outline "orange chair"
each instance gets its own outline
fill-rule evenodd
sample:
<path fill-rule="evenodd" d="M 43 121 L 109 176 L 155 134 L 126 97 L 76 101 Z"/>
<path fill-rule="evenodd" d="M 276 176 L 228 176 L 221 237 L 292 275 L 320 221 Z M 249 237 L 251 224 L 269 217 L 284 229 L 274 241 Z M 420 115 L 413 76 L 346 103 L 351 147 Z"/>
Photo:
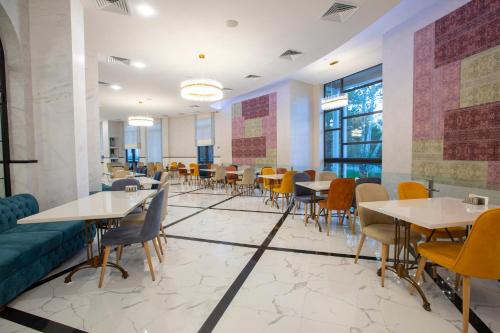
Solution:
<path fill-rule="evenodd" d="M 179 162 L 177 166 L 179 177 L 180 178 L 184 177 L 184 181 L 186 181 L 188 176 L 188 173 L 185 164 Z"/>
<path fill-rule="evenodd" d="M 226 183 L 232 186 L 234 191 L 236 184 L 239 178 L 237 174 L 228 174 L 227 171 L 237 171 L 237 167 L 234 165 L 229 165 L 231 166 L 226 167 Z"/>
<path fill-rule="evenodd" d="M 469 325 L 470 287 L 470 278 L 473 277 L 496 280 L 500 279 L 500 208 L 491 209 L 481 214 L 476 220 L 469 235 L 464 243 L 460 243 L 445 241 L 436 241 L 420 244 L 417 249 L 421 256 L 415 278 L 417 284 L 422 274 L 428 259 L 439 265 L 462 276 L 463 282 L 462 299 L 463 327 L 462 332 L 467 333 Z"/>
<path fill-rule="evenodd" d="M 277 203 L 277 198 L 278 200 L 281 194 L 282 200 L 282 212 L 284 208 L 283 202 L 284 204 L 285 198 L 286 200 L 287 206 L 289 205 L 291 196 L 294 192 L 293 183 L 293 175 L 296 173 L 293 171 L 287 171 L 283 176 L 283 178 L 280 185 L 279 186 L 272 189 L 273 193 L 273 201 Z"/>
<path fill-rule="evenodd" d="M 272 189 L 279 186 L 280 185 L 275 183 L 275 182 L 268 179 L 263 179 L 264 201 L 265 200 L 266 194 L 267 190 L 268 192 L 269 190 L 272 195 Z M 266 168 L 262 168 L 261 173 L 263 175 L 272 175 L 276 174 L 276 170 L 270 167 L 264 167 Z"/>
<path fill-rule="evenodd" d="M 318 202 L 320 211 L 316 218 L 316 222 L 318 223 L 319 216 L 322 211 L 326 211 L 327 235 L 329 235 L 331 222 L 331 212 L 336 209 L 337 212 L 339 224 L 343 224 L 343 219 L 340 212 L 347 213 L 352 232 L 354 233 L 355 229 L 355 222 L 351 215 L 350 210 L 355 188 L 355 180 L 352 178 L 337 178 L 332 181 L 328 192 L 328 196 L 326 200 L 322 200 Z"/>
<path fill-rule="evenodd" d="M 305 170 L 304 173 L 308 174 L 308 177 L 309 175 L 311 181 L 315 181 L 316 177 L 316 171 L 314 170 Z"/>
<path fill-rule="evenodd" d="M 466 236 L 466 232 L 465 228 L 459 227 L 453 227 L 445 229 L 435 229 L 434 231 L 417 225 L 412 225 L 410 230 L 417 232 L 421 234 L 427 238 L 431 237 L 433 240 L 443 238 L 449 238 L 450 234 L 454 238 L 462 238 Z M 416 182 L 402 182 L 398 184 L 398 196 L 400 200 L 415 199 L 423 199 L 429 197 L 427 188 L 420 183 Z"/>
<path fill-rule="evenodd" d="M 285 174 L 287 171 L 287 169 L 285 168 L 277 168 L 276 170 L 276 174 Z"/>

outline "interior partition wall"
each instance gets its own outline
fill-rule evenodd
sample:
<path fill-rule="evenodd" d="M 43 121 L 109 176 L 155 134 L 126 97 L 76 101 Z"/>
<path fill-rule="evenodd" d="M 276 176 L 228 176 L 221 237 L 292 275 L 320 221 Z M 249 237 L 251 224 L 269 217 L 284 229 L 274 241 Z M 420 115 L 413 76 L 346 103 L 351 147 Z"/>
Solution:
<path fill-rule="evenodd" d="M 0 39 L 0 113 L 0 127 L 1 133 L 0 137 L 1 141 L 1 155 L 0 178 L 0 197 L 11 196 L 10 166 L 10 150 L 9 145 L 8 122 L 6 87 L 6 77 L 3 46 Z"/>
<path fill-rule="evenodd" d="M 345 107 L 324 111 L 324 161 L 325 169 L 336 172 L 339 177 L 380 177 L 382 172 L 382 114 L 383 108 L 382 101 L 383 95 L 382 66 L 381 64 L 324 85 L 324 97 L 329 97 L 347 94 L 349 103 Z"/>

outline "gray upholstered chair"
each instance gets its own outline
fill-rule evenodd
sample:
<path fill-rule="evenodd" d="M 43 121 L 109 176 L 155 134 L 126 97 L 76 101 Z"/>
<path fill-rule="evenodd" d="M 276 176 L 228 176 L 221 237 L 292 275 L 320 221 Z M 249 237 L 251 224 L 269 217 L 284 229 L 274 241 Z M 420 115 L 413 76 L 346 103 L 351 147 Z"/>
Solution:
<path fill-rule="evenodd" d="M 238 187 L 244 189 L 243 193 L 248 193 L 246 194 L 252 193 L 255 187 L 255 172 L 253 168 L 249 167 L 245 169 L 244 169 L 241 181 L 237 181 L 237 183 Z"/>
<path fill-rule="evenodd" d="M 385 201 L 390 200 L 389 195 L 385 187 L 379 184 L 369 183 L 365 183 L 357 186 L 355 191 L 357 200 L 361 229 L 361 236 L 355 259 L 355 263 L 357 263 L 366 237 L 369 237 L 382 243 L 382 247 L 381 258 L 382 262 L 381 269 L 381 286 L 384 287 L 384 280 L 386 263 L 388 258 L 389 246 L 396 244 L 395 235 L 395 225 L 393 217 L 368 209 L 362 207 L 358 204 L 365 202 L 380 201 Z M 421 238 L 420 234 L 411 231 L 410 236 L 410 243 L 416 248 L 416 244 Z"/>
<path fill-rule="evenodd" d="M 126 226 L 141 225 L 145 223 L 146 215 L 146 210 L 138 213 L 132 213 L 123 218 L 120 223 L 121 226 Z M 168 203 L 169 183 L 165 183 L 159 190 L 163 190 L 164 194 L 163 199 L 163 204 L 161 214 L 161 221 L 163 222 L 167 216 L 168 210 Z M 158 236 L 158 241 L 160 252 L 163 255 L 163 248 L 160 241 L 160 233 L 164 240 L 167 245 L 167 240 L 166 235 L 161 224 L 160 225 L 160 232 Z M 117 256 L 117 264 L 121 258 L 122 251 L 120 250 Z"/>
<path fill-rule="evenodd" d="M 307 211 L 308 205 L 312 203 L 312 197 L 310 189 L 300 186 L 295 184 L 298 182 L 312 181 L 308 173 L 303 172 L 299 173 L 293 175 L 294 200 L 294 209 L 292 218 L 294 218 L 296 213 L 297 207 L 300 203 L 304 203 L 305 220 L 307 221 Z"/>
<path fill-rule="evenodd" d="M 109 255 L 112 247 L 118 246 L 120 253 L 124 245 L 139 243 L 142 243 L 146 256 L 152 279 L 154 282 L 155 278 L 148 242 L 152 241 L 159 259 L 161 260 L 161 256 L 159 252 L 157 238 L 160 229 L 162 209 L 165 192 L 161 189 L 153 199 L 149 208 L 146 213 L 145 222 L 141 225 L 125 226 L 121 226 L 110 230 L 103 235 L 101 243 L 105 247 L 104 252 L 99 283 L 99 288 L 101 288 L 103 282 Z"/>
<path fill-rule="evenodd" d="M 140 183 L 138 179 L 132 178 L 126 178 L 122 179 L 119 179 L 114 181 L 111 186 L 111 191 L 124 191 L 126 186 L 134 185 L 137 186 L 138 189 L 140 189 Z"/>

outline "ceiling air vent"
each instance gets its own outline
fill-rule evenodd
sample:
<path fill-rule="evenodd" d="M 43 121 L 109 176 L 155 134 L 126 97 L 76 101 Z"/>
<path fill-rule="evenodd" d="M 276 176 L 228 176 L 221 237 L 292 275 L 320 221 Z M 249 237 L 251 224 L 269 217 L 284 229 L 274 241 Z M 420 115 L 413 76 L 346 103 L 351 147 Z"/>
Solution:
<path fill-rule="evenodd" d="M 280 58 L 292 61 L 296 60 L 295 59 L 303 54 L 304 53 L 296 50 L 288 49 L 280 55 Z"/>
<path fill-rule="evenodd" d="M 261 76 L 252 74 L 248 75 L 244 78 L 247 79 L 257 79 L 261 78 Z"/>
<path fill-rule="evenodd" d="M 130 15 L 127 3 L 127 0 L 95 0 L 96 3 L 98 8 L 102 10 L 119 14 L 126 15 Z"/>
<path fill-rule="evenodd" d="M 232 91 L 233 89 L 228 87 L 224 87 L 223 90 L 226 91 Z"/>
<path fill-rule="evenodd" d="M 340 23 L 344 23 L 360 8 L 356 5 L 344 2 L 334 2 L 332 6 L 323 14 L 322 19 Z"/>
<path fill-rule="evenodd" d="M 121 57 L 113 56 L 108 56 L 107 61 L 109 63 L 120 63 L 126 65 L 130 65 L 130 59 L 125 58 Z"/>
<path fill-rule="evenodd" d="M 99 85 L 108 86 L 110 85 L 110 83 L 102 81 L 98 81 L 98 83 Z"/>

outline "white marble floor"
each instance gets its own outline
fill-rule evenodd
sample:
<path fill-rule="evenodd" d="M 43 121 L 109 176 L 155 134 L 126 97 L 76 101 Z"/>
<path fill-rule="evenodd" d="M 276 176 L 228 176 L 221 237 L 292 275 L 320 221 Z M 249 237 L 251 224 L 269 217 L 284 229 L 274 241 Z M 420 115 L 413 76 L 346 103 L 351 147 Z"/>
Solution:
<path fill-rule="evenodd" d="M 151 280 L 142 247 L 136 245 L 125 248 L 122 263 L 130 278 L 124 279 L 114 270 L 107 270 L 103 289 L 96 288 L 99 270 L 90 269 L 77 273 L 70 284 L 64 284 L 64 276 L 58 276 L 16 298 L 7 307 L 46 319 L 49 326 L 61 324 L 80 330 L 92 332 L 271 332 L 460 332 L 461 314 L 435 282 L 428 278 L 423 287 L 432 307 L 432 312 L 425 311 L 418 296 L 409 294 L 406 283 L 400 281 L 391 273 L 387 273 L 385 288 L 381 287 L 376 271 L 379 266 L 379 245 L 373 241 L 366 241 L 362 254 L 368 258 L 354 265 L 352 257 L 359 240 L 359 233 L 352 234 L 346 226 L 334 224 L 330 236 L 319 232 L 312 222 L 304 226 L 303 215 L 291 216 L 263 203 L 263 197 L 232 196 L 222 190 L 200 189 L 184 184 L 172 186 L 168 218 L 163 223 L 169 236 L 163 263 L 154 256 L 155 282 Z M 472 309 L 492 332 L 500 332 L 500 282 L 473 280 Z M 16 323 L 0 318 L 0 332 L 35 332 L 29 322 Z M 59 267 L 59 271 L 81 260 L 83 253 Z M 446 281 L 453 276 L 440 269 L 439 273 Z"/>

